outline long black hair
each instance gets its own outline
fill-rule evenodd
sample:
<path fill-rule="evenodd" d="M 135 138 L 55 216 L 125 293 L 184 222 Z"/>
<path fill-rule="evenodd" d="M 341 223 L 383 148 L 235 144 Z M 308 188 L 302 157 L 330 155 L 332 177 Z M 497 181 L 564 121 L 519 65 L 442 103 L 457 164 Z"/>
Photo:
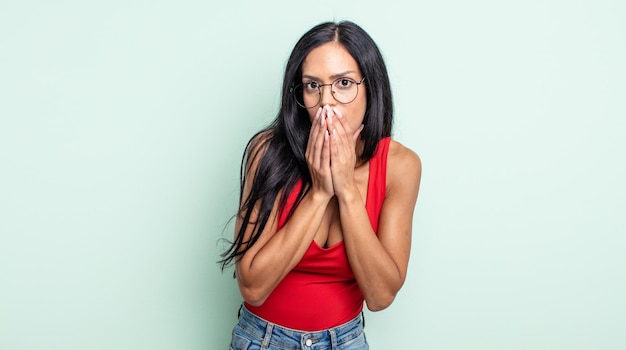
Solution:
<path fill-rule="evenodd" d="M 302 62 L 312 50 L 328 42 L 337 42 L 343 45 L 356 61 L 365 79 L 367 104 L 360 137 L 364 142 L 363 150 L 360 156 L 360 161 L 368 161 L 373 155 L 379 141 L 391 134 L 393 114 L 392 97 L 387 69 L 379 49 L 371 37 L 358 25 L 349 21 L 322 23 L 312 28 L 301 37 L 294 47 L 286 65 L 282 89 L 281 107 L 276 118 L 270 125 L 253 136 L 246 146 L 242 160 L 240 174 L 240 207 L 237 214 L 242 221 L 234 240 L 222 255 L 220 262 L 222 270 L 243 255 L 257 240 L 270 218 L 276 199 L 280 195 L 279 202 L 282 206 L 298 181 L 302 179 L 302 186 L 298 196 L 298 201 L 302 199 L 311 186 L 311 178 L 305 157 L 306 148 L 311 125 L 307 110 L 297 105 L 295 97 L 290 90 L 302 80 Z M 253 162 L 258 164 L 254 174 L 250 192 L 245 199 L 243 196 L 249 167 Z M 244 241 L 244 233 L 249 225 L 254 225 L 249 241 Z M 256 204 L 258 208 L 255 221 L 251 219 Z M 295 205 L 289 214 L 293 212 Z"/>

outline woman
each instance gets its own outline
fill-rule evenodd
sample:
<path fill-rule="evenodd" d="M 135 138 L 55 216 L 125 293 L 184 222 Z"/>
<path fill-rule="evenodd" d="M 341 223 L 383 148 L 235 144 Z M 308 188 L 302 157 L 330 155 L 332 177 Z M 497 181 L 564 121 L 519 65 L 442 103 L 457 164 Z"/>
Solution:
<path fill-rule="evenodd" d="M 240 207 L 235 226 L 235 240 L 221 262 L 223 268 L 234 261 L 239 288 L 244 299 L 238 323 L 233 332 L 231 349 L 367 349 L 361 314 L 364 300 L 369 310 L 378 311 L 389 306 L 405 280 L 410 250 L 412 218 L 421 178 L 421 162 L 416 154 L 390 138 L 392 122 L 392 100 L 388 75 L 381 54 L 371 37 L 357 25 L 348 21 L 339 23 L 322 23 L 309 30 L 296 44 L 286 66 L 280 112 L 272 124 L 255 135 L 248 144 L 242 163 Z"/>

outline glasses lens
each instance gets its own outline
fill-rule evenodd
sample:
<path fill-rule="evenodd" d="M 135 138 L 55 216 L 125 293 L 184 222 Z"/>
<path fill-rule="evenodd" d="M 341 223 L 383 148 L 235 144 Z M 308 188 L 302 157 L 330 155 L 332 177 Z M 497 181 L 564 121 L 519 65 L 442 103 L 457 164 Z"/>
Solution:
<path fill-rule="evenodd" d="M 293 92 L 295 98 L 298 105 L 304 108 L 311 108 L 317 106 L 319 103 L 320 98 L 319 89 L 317 92 L 313 92 L 309 91 L 305 93 L 303 90 L 303 86 L 304 85 L 300 84 L 294 87 Z"/>
<path fill-rule="evenodd" d="M 358 86 L 357 82 L 351 79 L 347 78 L 342 78 L 335 80 L 332 85 L 333 95 L 336 100 L 341 103 L 346 104 L 351 102 L 355 100 L 357 96 L 358 92 Z"/>

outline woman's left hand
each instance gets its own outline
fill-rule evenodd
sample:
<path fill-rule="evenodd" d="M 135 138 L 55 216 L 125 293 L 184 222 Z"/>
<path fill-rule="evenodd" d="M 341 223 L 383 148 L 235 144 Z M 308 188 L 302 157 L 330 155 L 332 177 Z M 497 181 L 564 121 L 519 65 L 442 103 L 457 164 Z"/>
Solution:
<path fill-rule="evenodd" d="M 354 178 L 354 170 L 357 162 L 356 149 L 356 144 L 363 126 L 361 125 L 357 130 L 353 130 L 346 119 L 337 108 L 332 108 L 325 105 L 326 111 L 327 121 L 326 125 L 330 136 L 330 157 L 332 180 L 335 195 L 340 196 L 356 189 Z"/>

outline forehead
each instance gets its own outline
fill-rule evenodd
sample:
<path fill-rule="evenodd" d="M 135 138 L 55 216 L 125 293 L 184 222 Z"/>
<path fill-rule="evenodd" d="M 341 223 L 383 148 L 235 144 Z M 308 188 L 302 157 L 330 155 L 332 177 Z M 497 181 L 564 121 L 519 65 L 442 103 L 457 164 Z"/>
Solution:
<path fill-rule="evenodd" d="M 342 44 L 335 42 L 329 42 L 318 47 L 312 50 L 305 58 L 302 65 L 302 74 L 323 78 L 333 76 L 339 73 L 352 71 L 360 74 L 360 70 L 356 61 Z"/>

